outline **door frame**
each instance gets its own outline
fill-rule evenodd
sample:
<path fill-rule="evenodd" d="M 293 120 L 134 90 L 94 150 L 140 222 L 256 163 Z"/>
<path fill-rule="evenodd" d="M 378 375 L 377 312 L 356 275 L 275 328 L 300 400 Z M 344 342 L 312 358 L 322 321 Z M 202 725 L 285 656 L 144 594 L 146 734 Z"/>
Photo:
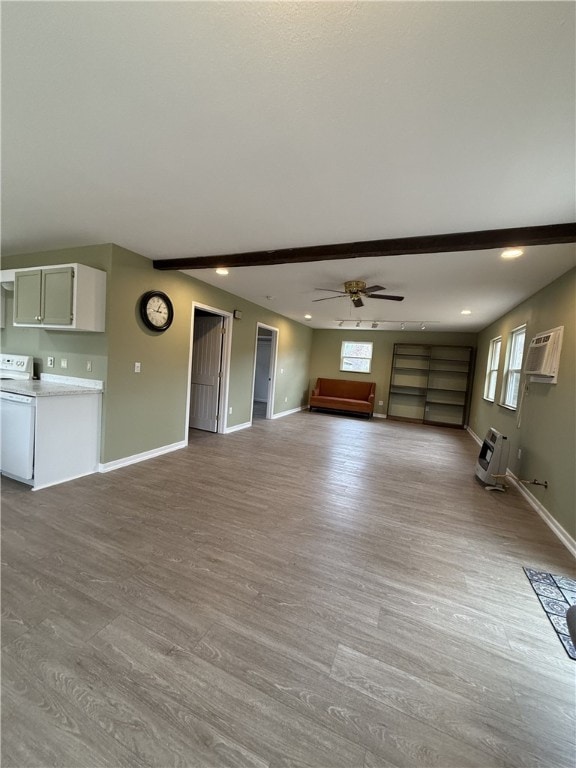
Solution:
<path fill-rule="evenodd" d="M 232 338 L 233 314 L 221 309 L 193 301 L 191 307 L 191 317 L 187 385 L 186 412 L 184 429 L 185 441 L 188 445 L 189 437 L 189 418 L 191 394 L 192 361 L 194 341 L 194 318 L 196 309 L 203 310 L 223 318 L 224 336 L 221 359 L 221 375 L 219 391 L 218 410 L 219 415 L 217 433 L 225 434 L 226 430 L 228 410 L 229 382 Z"/>
<path fill-rule="evenodd" d="M 251 423 L 253 423 L 253 408 L 255 387 L 256 367 L 258 348 L 258 337 L 260 328 L 272 331 L 271 342 L 268 395 L 266 414 L 266 419 L 272 419 L 274 416 L 274 406 L 276 379 L 276 369 L 278 346 L 279 328 L 261 322 L 257 322 L 256 327 L 252 383 L 251 400 Z"/>

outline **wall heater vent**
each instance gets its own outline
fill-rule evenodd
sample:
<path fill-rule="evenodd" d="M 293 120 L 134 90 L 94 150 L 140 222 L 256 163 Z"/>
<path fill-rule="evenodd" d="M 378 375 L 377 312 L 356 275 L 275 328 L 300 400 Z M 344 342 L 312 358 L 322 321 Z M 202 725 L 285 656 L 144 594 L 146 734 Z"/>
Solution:
<path fill-rule="evenodd" d="M 477 462 L 475 470 L 475 475 L 485 484 L 487 490 L 504 490 L 503 476 L 506 474 L 509 452 L 509 442 L 506 436 L 503 435 L 491 427 L 487 433 L 483 442 Z"/>

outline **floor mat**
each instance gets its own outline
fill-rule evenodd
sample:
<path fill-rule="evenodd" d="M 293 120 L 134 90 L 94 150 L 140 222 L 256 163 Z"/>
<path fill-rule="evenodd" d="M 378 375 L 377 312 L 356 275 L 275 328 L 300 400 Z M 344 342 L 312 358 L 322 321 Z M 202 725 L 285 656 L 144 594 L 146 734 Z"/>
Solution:
<path fill-rule="evenodd" d="M 565 576 L 545 572 L 534 568 L 525 567 L 523 568 L 538 598 L 567 653 L 570 658 L 576 660 L 576 649 L 570 637 L 566 619 L 566 613 L 569 607 L 576 604 L 576 580 Z"/>

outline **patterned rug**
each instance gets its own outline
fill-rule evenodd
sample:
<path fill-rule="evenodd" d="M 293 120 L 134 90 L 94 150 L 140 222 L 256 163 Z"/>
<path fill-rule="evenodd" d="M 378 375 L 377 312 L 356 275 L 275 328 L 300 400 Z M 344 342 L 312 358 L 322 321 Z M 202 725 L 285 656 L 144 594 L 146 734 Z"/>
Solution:
<path fill-rule="evenodd" d="M 560 575 L 548 573 L 532 568 L 524 567 L 523 569 L 550 621 L 570 658 L 576 660 L 576 649 L 570 637 L 566 619 L 566 613 L 569 607 L 576 604 L 576 580 Z"/>

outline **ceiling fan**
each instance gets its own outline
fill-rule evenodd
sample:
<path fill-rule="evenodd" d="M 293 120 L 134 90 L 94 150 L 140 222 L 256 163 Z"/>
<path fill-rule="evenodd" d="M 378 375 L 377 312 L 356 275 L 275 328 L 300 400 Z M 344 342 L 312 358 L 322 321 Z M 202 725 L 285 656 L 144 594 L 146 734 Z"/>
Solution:
<path fill-rule="evenodd" d="M 318 288 L 314 290 L 329 291 L 338 294 L 334 296 L 312 300 L 315 302 L 338 298 L 345 296 L 349 296 L 354 306 L 358 308 L 365 306 L 361 297 L 397 301 L 405 300 L 403 296 L 385 295 L 381 295 L 374 292 L 378 291 L 385 290 L 384 286 L 376 285 L 367 287 L 365 282 L 360 280 L 352 280 L 344 283 L 344 291 L 340 291 L 332 289 L 328 289 Z"/>

